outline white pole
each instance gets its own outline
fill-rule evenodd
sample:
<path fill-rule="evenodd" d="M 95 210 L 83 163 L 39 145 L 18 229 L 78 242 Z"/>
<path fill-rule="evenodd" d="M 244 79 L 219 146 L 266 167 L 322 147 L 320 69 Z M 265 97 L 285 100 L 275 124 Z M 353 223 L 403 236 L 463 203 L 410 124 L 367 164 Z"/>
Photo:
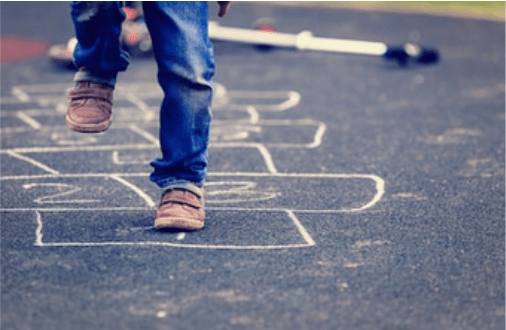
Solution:
<path fill-rule="evenodd" d="M 209 35 L 211 39 L 244 43 L 251 44 L 295 48 L 301 50 L 311 50 L 357 54 L 379 56 L 383 56 L 387 50 L 387 46 L 383 43 L 379 42 L 375 42 L 351 40 L 314 37 L 310 31 L 303 31 L 298 34 L 294 34 L 274 32 L 267 32 L 248 29 L 225 27 L 220 26 L 217 22 L 213 21 L 209 23 Z"/>

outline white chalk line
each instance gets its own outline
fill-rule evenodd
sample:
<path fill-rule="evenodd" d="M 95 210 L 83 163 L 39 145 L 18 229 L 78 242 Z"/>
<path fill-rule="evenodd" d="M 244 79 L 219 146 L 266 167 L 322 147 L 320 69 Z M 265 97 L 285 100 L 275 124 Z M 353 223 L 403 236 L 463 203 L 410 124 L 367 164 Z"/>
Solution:
<path fill-rule="evenodd" d="M 265 142 L 261 143 L 266 147 L 279 148 L 295 148 L 299 149 L 304 148 L 311 149 L 319 147 L 322 142 L 323 136 L 326 132 L 327 126 L 324 122 L 316 121 L 309 119 L 287 120 L 258 120 L 258 118 L 252 116 L 249 121 L 245 120 L 237 121 L 229 121 L 223 120 L 220 125 L 216 125 L 214 129 L 218 131 L 222 130 L 226 130 L 228 126 L 240 125 L 244 122 L 248 122 L 248 124 L 257 125 L 260 127 L 267 126 L 280 126 L 293 127 L 294 125 L 301 126 L 312 126 L 316 127 L 316 131 L 313 136 L 313 141 L 306 143 L 294 143 L 272 142 Z M 223 141 L 221 142 L 211 142 L 210 147 L 222 147 L 225 145 L 230 145 L 230 147 L 242 147 L 248 144 L 248 142 L 233 141 Z"/>
<path fill-rule="evenodd" d="M 152 144 L 127 144 L 123 145 L 119 144 L 120 145 L 110 145 L 90 146 L 80 145 L 82 146 L 49 147 L 26 147 L 18 148 L 4 149 L 0 150 L 0 153 L 14 152 L 17 153 L 47 153 L 68 152 L 91 151 L 100 151 L 121 150 L 130 149 L 134 150 L 145 149 L 154 149 L 158 147 Z"/>
<path fill-rule="evenodd" d="M 39 147 L 27 147 L 4 149 L 0 150 L 0 153 L 14 152 L 17 153 L 49 153 L 68 152 L 91 151 L 99 151 L 122 150 L 133 149 L 131 150 L 148 149 L 158 149 L 159 147 L 153 144 L 126 144 L 124 145 L 118 144 L 116 145 L 103 145 L 87 146 L 83 145 L 79 146 Z M 210 143 L 210 148 L 232 148 L 236 147 L 253 148 L 258 149 L 260 145 L 264 148 L 266 148 L 259 143 Z"/>
<path fill-rule="evenodd" d="M 125 165 L 130 164 L 128 165 L 139 164 L 149 164 L 150 162 L 150 160 L 144 159 L 138 159 L 140 158 L 134 159 L 130 159 L 124 160 L 120 159 L 120 156 L 118 151 L 116 150 L 114 151 L 113 152 L 111 158 L 112 158 L 112 162 L 117 165 Z"/>
<path fill-rule="evenodd" d="M 295 248 L 308 248 L 316 245 L 316 243 L 293 213 L 292 211 L 285 210 L 306 243 L 304 244 L 286 244 L 264 245 L 233 245 L 193 244 L 189 244 L 155 241 L 117 241 L 95 242 L 43 242 L 43 222 L 41 213 L 36 210 L 36 218 L 37 226 L 35 232 L 35 240 L 34 245 L 38 247 L 84 247 L 123 246 L 134 246 L 139 247 L 146 246 L 150 247 L 155 246 L 178 248 L 207 249 L 214 250 L 269 250 Z M 176 236 L 176 240 L 183 241 L 186 235 L 183 231 Z M 152 227 L 147 228 L 143 227 L 143 231 Z"/>
<path fill-rule="evenodd" d="M 289 209 L 294 212 L 311 213 L 349 213 L 360 212 L 365 210 L 371 208 L 379 202 L 384 194 L 385 184 L 384 180 L 378 176 L 369 174 L 330 174 L 308 173 L 283 173 L 227 172 L 210 172 L 207 177 L 240 177 L 259 178 L 263 177 L 282 178 L 317 178 L 340 179 L 365 179 L 372 180 L 375 184 L 376 193 L 368 202 L 359 207 L 353 208 L 312 210 L 308 209 Z M 132 189 L 135 192 L 146 202 L 149 207 L 153 207 L 157 205 L 149 196 L 137 187 L 123 178 L 134 177 L 147 177 L 150 173 L 82 173 L 80 174 L 53 174 L 22 176 L 0 177 L 0 181 L 7 180 L 24 180 L 47 179 L 78 178 L 99 178 L 110 177 Z M 242 207 L 217 207 L 209 206 L 205 209 L 219 211 L 219 210 L 226 211 L 286 211 L 286 208 L 274 208 L 270 207 L 262 208 L 256 207 L 252 208 Z M 125 211 L 144 210 L 147 208 L 137 207 L 112 207 L 107 208 L 66 208 L 60 210 L 77 211 L 93 210 L 114 211 Z M 47 208 L 1 208 L 0 211 L 4 212 L 39 211 L 58 211 L 61 209 Z M 212 181 L 208 183 L 212 186 Z"/>
<path fill-rule="evenodd" d="M 81 135 L 76 139 L 76 135 L 69 135 L 67 131 L 61 132 L 56 131 L 51 134 L 51 140 L 52 140 L 59 145 L 66 146 L 79 146 L 92 144 L 97 141 L 97 135 L 102 133 L 91 135 Z M 70 139 L 67 137 L 71 137 Z"/>
<path fill-rule="evenodd" d="M 266 166 L 269 173 L 274 174 L 278 172 L 274 163 L 272 156 L 268 150 L 263 144 L 257 143 L 211 143 L 209 147 L 220 148 L 253 148 L 258 150 L 264 161 Z"/>
<path fill-rule="evenodd" d="M 157 204 L 151 199 L 152 198 L 135 185 L 124 179 L 119 176 L 114 175 L 110 175 L 110 179 L 111 178 L 122 184 L 130 189 L 136 193 L 139 197 L 145 201 L 149 208 L 150 207 L 155 207 Z"/>
<path fill-rule="evenodd" d="M 256 202 L 268 200 L 278 197 L 281 194 L 277 192 L 267 192 L 261 191 L 259 192 L 254 190 L 257 186 L 257 182 L 245 181 L 219 181 L 217 182 L 208 182 L 205 184 L 206 192 L 206 198 L 208 203 L 217 204 L 226 204 L 250 202 Z M 236 195 L 243 196 L 243 198 L 237 198 L 233 199 L 227 198 L 223 199 L 223 197 L 228 195 Z M 228 189 L 208 189 L 211 187 L 224 187 L 222 186 L 229 187 Z M 222 196 L 220 200 L 213 199 L 217 197 Z"/>
<path fill-rule="evenodd" d="M 227 91 L 227 97 L 229 100 L 225 107 L 235 108 L 241 110 L 248 106 L 244 105 L 246 104 L 234 103 L 241 99 L 267 100 L 283 98 L 287 100 L 277 104 L 260 104 L 256 103 L 252 104 L 257 110 L 268 112 L 270 111 L 275 112 L 280 112 L 285 111 L 298 105 L 301 99 L 300 93 L 293 91 L 242 91 L 236 90 L 236 91 Z"/>
<path fill-rule="evenodd" d="M 363 207 L 352 209 L 322 209 L 318 210 L 304 209 L 292 209 L 288 210 L 285 208 L 262 208 L 254 207 L 250 208 L 244 207 L 222 207 L 206 206 L 206 211 L 243 212 L 251 211 L 258 212 L 281 212 L 290 211 L 298 213 L 317 214 L 329 214 L 352 213 L 361 212 L 366 209 Z M 35 211 L 40 212 L 91 212 L 100 211 L 105 212 L 152 211 L 156 209 L 153 207 L 104 207 L 82 208 L 54 208 L 34 207 L 32 208 L 0 208 L 0 212 L 10 213 L 21 212 L 31 212 Z M 367 206 L 369 209 L 371 206 Z"/>
<path fill-rule="evenodd" d="M 278 172 L 274 163 L 272 156 L 268 150 L 264 145 L 260 144 L 252 144 L 251 147 L 256 148 L 260 153 L 263 158 L 269 172 L 274 174 Z"/>
<path fill-rule="evenodd" d="M 252 117 L 252 121 L 255 125 L 264 126 L 270 126 L 277 125 L 290 126 L 297 125 L 316 126 L 317 130 L 313 136 L 313 141 L 306 143 L 279 143 L 273 142 L 259 143 L 255 143 L 236 141 L 217 142 L 211 141 L 209 145 L 209 149 L 220 148 L 253 148 L 257 149 L 263 158 L 270 172 L 275 173 L 277 171 L 268 148 L 306 148 L 310 149 L 319 147 L 321 145 L 323 136 L 326 131 L 326 123 L 309 120 L 285 120 L 259 121 Z M 132 149 L 134 150 L 151 148 L 152 149 L 159 148 L 160 145 L 157 137 L 145 130 L 134 124 L 130 124 L 125 127 L 152 143 L 152 145 L 140 144 L 114 145 L 83 145 L 85 144 L 49 147 L 27 147 L 6 149 L 0 150 L 0 153 L 11 150 L 17 153 L 43 153 L 62 152 L 85 151 L 95 151 L 118 150 Z M 42 126 L 35 120 L 30 124 L 30 128 L 40 130 Z M 30 116 L 22 116 L 28 124 Z M 219 131 L 221 126 L 216 126 L 215 129 Z M 243 131 L 248 135 L 247 131 Z M 0 132 L 5 132 L 5 129 Z"/>
<path fill-rule="evenodd" d="M 27 102 L 19 100 L 16 96 L 0 96 L 0 104 L 4 105 L 11 104 L 16 104 L 16 105 L 25 103 Z"/>
<path fill-rule="evenodd" d="M 229 177 L 281 177 L 304 178 L 347 178 L 368 179 L 383 182 L 382 178 L 373 174 L 356 174 L 334 173 L 287 173 L 279 172 L 275 173 L 263 172 L 209 172 L 208 177 L 216 177 L 220 176 Z M 60 177 L 63 178 L 77 178 L 100 177 L 106 177 L 112 175 L 123 177 L 145 177 L 151 174 L 148 172 L 128 173 L 114 172 L 109 173 L 67 173 L 30 175 L 5 176 L 1 176 L 0 180 L 18 180 L 33 179 L 56 178 Z"/>
<path fill-rule="evenodd" d="M 32 129 L 37 130 L 39 130 L 42 126 L 40 123 L 25 113 L 21 111 L 17 111 L 16 113 L 16 117 L 25 123 L 29 125 Z"/>
<path fill-rule="evenodd" d="M 297 228 L 299 232 L 306 242 L 308 246 L 312 246 L 316 245 L 315 241 L 313 239 L 309 234 L 306 229 L 300 222 L 292 210 L 286 210 L 286 212 L 288 216 L 293 222 L 296 228 Z"/>
<path fill-rule="evenodd" d="M 158 148 L 160 147 L 159 139 L 152 134 L 147 131 L 142 129 L 136 125 L 134 124 L 133 124 L 129 126 L 129 128 L 132 132 L 136 133 L 147 140 L 151 142 Z"/>
<path fill-rule="evenodd" d="M 67 89 L 72 88 L 72 84 L 66 83 L 54 83 L 50 84 L 44 84 L 22 85 L 18 85 L 12 89 L 14 95 L 14 89 L 16 89 L 16 93 L 20 91 L 25 94 L 33 93 L 42 94 L 51 93 L 64 94 Z"/>
<path fill-rule="evenodd" d="M 269 126 L 274 125 L 292 126 L 295 125 L 316 126 L 316 131 L 313 137 L 313 141 L 309 143 L 275 143 L 265 142 L 264 145 L 268 147 L 281 148 L 306 148 L 311 149 L 319 147 L 321 145 L 323 136 L 325 134 L 327 127 L 325 123 L 308 119 L 304 119 L 302 120 L 280 120 L 260 121 L 259 125 Z"/>
<path fill-rule="evenodd" d="M 17 116 L 17 113 L 21 112 L 26 115 L 31 117 L 34 116 L 50 116 L 54 117 L 58 115 L 53 109 L 24 109 L 26 110 L 10 111 L 0 112 L 0 117 L 10 117 Z"/>
<path fill-rule="evenodd" d="M 29 102 L 31 97 L 20 88 L 18 87 L 13 87 L 11 92 L 13 96 L 15 96 L 19 101 L 24 102 Z"/>
<path fill-rule="evenodd" d="M 36 211 L 36 219 L 37 225 L 35 233 L 35 246 L 44 246 L 43 239 L 43 225 L 41 213 Z"/>
<path fill-rule="evenodd" d="M 141 111 L 145 114 L 144 121 L 148 122 L 152 120 L 157 116 L 154 111 L 152 111 L 150 107 L 140 98 L 133 93 L 121 93 L 124 98 L 133 104 Z"/>
<path fill-rule="evenodd" d="M 7 150 L 5 153 L 13 157 L 26 162 L 41 169 L 50 173 L 54 175 L 58 175 L 60 173 L 59 172 L 49 167 L 44 164 L 37 161 L 29 157 L 20 154 L 16 152 L 11 150 Z"/>
<path fill-rule="evenodd" d="M 34 202 L 40 204 L 59 204 L 64 203 L 68 204 L 87 203 L 87 204 L 100 202 L 100 200 L 82 199 L 57 199 L 59 198 L 68 196 L 73 194 L 82 190 L 80 187 L 73 185 L 62 183 L 29 183 L 22 186 L 25 189 L 31 189 L 35 187 L 56 187 L 66 189 L 65 191 L 50 195 L 43 196 L 38 198 L 34 199 Z"/>
<path fill-rule="evenodd" d="M 44 207 L 22 208 L 0 208 L 0 212 L 8 213 L 25 212 L 131 212 L 146 211 L 150 211 L 154 210 L 154 207 L 104 207 L 82 208 L 71 208 L 67 207 L 63 208 L 59 207 Z"/>
<path fill-rule="evenodd" d="M 36 211 L 36 218 L 37 226 L 35 232 L 35 241 L 34 245 L 38 247 L 85 247 L 124 246 L 134 246 L 138 247 L 147 246 L 151 247 L 156 246 L 179 248 L 207 249 L 216 250 L 270 250 L 296 248 L 308 248 L 316 245 L 315 241 L 311 237 L 292 211 L 285 210 L 289 217 L 293 222 L 302 237 L 307 242 L 304 244 L 289 244 L 267 245 L 224 245 L 202 244 L 187 244 L 166 242 L 154 241 L 139 241 L 133 242 L 129 241 L 89 242 L 43 242 L 43 224 L 41 212 Z M 186 235 L 185 233 L 179 233 L 176 237 L 177 241 L 182 241 Z"/>
<path fill-rule="evenodd" d="M 158 149 L 159 147 L 153 144 L 139 144 L 135 145 L 119 145 L 97 146 L 80 146 L 58 147 L 30 148 L 17 148 L 0 150 L 0 154 L 4 153 L 20 155 L 18 158 L 22 159 L 20 153 L 41 153 L 64 152 L 95 151 L 111 151 L 116 152 L 119 150 L 128 150 L 133 149 L 137 150 Z M 263 144 L 257 143 L 211 143 L 209 148 L 252 148 L 257 150 L 263 159 L 269 173 L 277 173 L 277 170 L 271 155 L 268 149 Z M 43 165 L 43 164 L 37 162 L 38 164 Z M 27 157 L 26 157 L 26 159 L 32 159 Z"/>
<path fill-rule="evenodd" d="M 258 111 L 257 110 L 254 106 L 248 106 L 246 110 L 250 117 L 249 122 L 251 124 L 258 124 L 260 116 Z"/>
<path fill-rule="evenodd" d="M 194 244 L 186 244 L 155 241 L 145 241 L 141 242 L 66 242 L 44 243 L 37 246 L 44 247 L 93 247 L 116 246 L 134 246 L 139 247 L 148 246 L 146 247 L 159 246 L 177 248 L 203 249 L 214 250 L 272 250 L 298 248 L 307 248 L 312 246 L 305 244 L 296 244 L 274 245 L 216 245 Z"/>

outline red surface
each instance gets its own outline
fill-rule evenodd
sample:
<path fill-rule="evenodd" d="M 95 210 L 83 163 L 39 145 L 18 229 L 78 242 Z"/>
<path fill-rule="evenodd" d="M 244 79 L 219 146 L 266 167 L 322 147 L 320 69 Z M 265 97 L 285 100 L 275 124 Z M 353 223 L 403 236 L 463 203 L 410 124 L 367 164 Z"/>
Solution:
<path fill-rule="evenodd" d="M 41 40 L 22 37 L 16 36 L 0 36 L 0 64 L 6 64 L 13 63 L 38 57 L 46 53 L 49 47 L 48 43 Z"/>

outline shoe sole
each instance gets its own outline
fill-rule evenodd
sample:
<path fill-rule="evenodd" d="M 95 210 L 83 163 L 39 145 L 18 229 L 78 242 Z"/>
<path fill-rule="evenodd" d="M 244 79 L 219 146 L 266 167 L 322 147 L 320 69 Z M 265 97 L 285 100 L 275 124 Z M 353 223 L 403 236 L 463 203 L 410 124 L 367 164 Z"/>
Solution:
<path fill-rule="evenodd" d="M 202 229 L 204 226 L 204 222 L 196 220 L 191 220 L 184 218 L 159 218 L 155 220 L 154 228 L 158 230 L 163 229 L 174 229 L 191 230 L 189 231 Z"/>
<path fill-rule="evenodd" d="M 111 125 L 112 121 L 112 117 L 105 121 L 97 124 L 80 124 L 73 122 L 67 115 L 66 118 L 66 123 L 69 128 L 74 131 L 84 133 L 99 133 L 107 130 Z"/>

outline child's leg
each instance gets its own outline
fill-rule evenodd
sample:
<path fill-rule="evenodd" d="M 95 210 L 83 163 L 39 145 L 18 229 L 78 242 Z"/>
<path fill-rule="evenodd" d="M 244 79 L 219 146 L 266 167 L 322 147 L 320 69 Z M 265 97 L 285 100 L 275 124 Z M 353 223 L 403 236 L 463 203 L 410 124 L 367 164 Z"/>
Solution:
<path fill-rule="evenodd" d="M 73 1 L 70 6 L 71 17 L 74 24 L 75 32 L 78 43 L 74 52 L 74 61 L 78 68 L 84 68 L 77 73 L 75 80 L 80 81 L 85 80 L 105 83 L 113 87 L 115 83 L 118 72 L 126 70 L 129 63 L 128 54 L 121 49 L 120 41 L 121 27 L 125 15 L 122 9 L 122 2 L 114 1 Z"/>
<path fill-rule="evenodd" d="M 150 179 L 161 187 L 174 186 L 184 186 L 189 183 L 201 187 L 206 176 L 208 157 L 209 132 L 211 119 L 210 109 L 212 98 L 212 88 L 211 81 L 214 74 L 214 62 L 211 44 L 208 35 L 208 22 L 207 3 L 191 1 L 185 2 L 166 2 L 155 1 L 143 3 L 145 17 L 153 42 L 153 47 L 159 70 L 158 79 L 165 94 L 160 113 L 160 141 L 163 157 L 152 162 L 154 169 Z"/>
<path fill-rule="evenodd" d="M 122 2 L 90 1 L 71 2 L 71 17 L 73 21 L 78 42 L 74 52 L 74 62 L 80 68 L 74 78 L 76 85 L 69 95 L 70 101 L 67 110 L 66 123 L 72 130 L 85 133 L 97 133 L 108 129 L 112 121 L 112 111 L 113 91 L 116 81 L 117 72 L 126 70 L 129 63 L 127 53 L 121 50 L 120 37 L 123 22 L 125 15 L 122 9 Z"/>

